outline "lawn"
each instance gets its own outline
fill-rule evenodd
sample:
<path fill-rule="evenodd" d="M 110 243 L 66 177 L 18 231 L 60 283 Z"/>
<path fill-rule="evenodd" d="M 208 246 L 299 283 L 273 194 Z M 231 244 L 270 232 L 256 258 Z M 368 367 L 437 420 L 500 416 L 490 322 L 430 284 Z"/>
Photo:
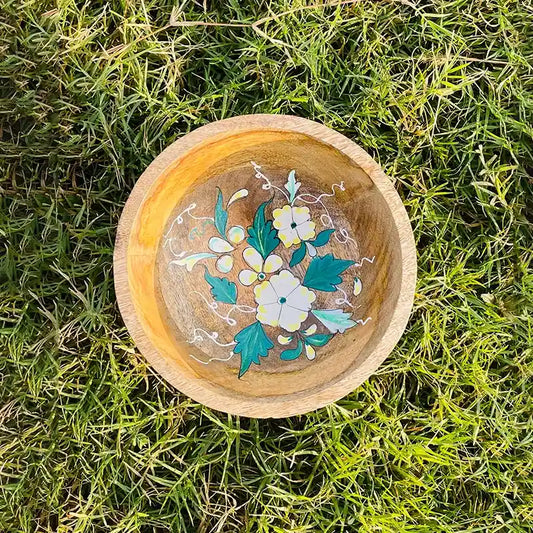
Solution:
<path fill-rule="evenodd" d="M 360 1 L 310 9 L 300 0 L 203 2 L 155 0 L 88 1 L 0 0 L 0 532 L 388 532 L 527 532 L 533 522 L 533 274 L 531 266 L 533 255 L 533 4 L 528 0 Z M 249 420 L 209 410 L 178 393 L 148 367 L 124 327 L 115 300 L 112 273 L 114 235 L 123 204 L 141 172 L 165 146 L 203 124 L 233 115 L 257 113 L 295 114 L 322 122 L 355 140 L 383 165 L 406 205 L 416 238 L 419 266 L 414 309 L 405 335 L 377 374 L 342 401 L 307 415 L 278 420 Z"/>

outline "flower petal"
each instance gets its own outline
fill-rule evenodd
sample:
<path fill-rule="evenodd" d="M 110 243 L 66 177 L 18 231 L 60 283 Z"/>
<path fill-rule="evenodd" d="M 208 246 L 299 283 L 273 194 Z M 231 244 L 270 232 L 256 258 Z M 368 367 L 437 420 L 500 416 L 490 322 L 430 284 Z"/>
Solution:
<path fill-rule="evenodd" d="M 293 308 L 308 312 L 310 309 L 312 304 L 316 298 L 316 294 L 305 287 L 300 285 L 289 294 L 286 298 L 286 303 Z"/>
<path fill-rule="evenodd" d="M 294 244 L 298 244 L 301 242 L 299 237 L 297 231 L 289 226 L 284 228 L 278 232 L 278 236 L 281 240 L 286 248 L 288 248 Z"/>
<path fill-rule="evenodd" d="M 363 287 L 362 285 L 362 281 L 357 277 L 354 278 L 353 294 L 354 296 L 358 296 L 361 292 Z"/>
<path fill-rule="evenodd" d="M 279 298 L 273 287 L 269 281 L 265 281 L 258 285 L 254 288 L 255 300 L 258 304 L 262 305 L 266 305 L 274 303 L 278 303 Z"/>
<path fill-rule="evenodd" d="M 256 315 L 256 319 L 261 323 L 275 327 L 278 325 L 279 321 L 280 310 L 282 306 L 277 302 L 275 303 L 260 305 L 257 308 Z"/>
<path fill-rule="evenodd" d="M 288 270 L 282 270 L 277 274 L 271 277 L 269 281 L 273 288 L 278 298 L 286 297 L 295 289 L 300 285 L 300 281 Z"/>
<path fill-rule="evenodd" d="M 310 327 L 305 330 L 302 331 L 303 334 L 307 336 L 315 333 L 317 329 L 317 325 L 316 324 L 312 324 Z"/>
<path fill-rule="evenodd" d="M 268 256 L 264 263 L 263 268 L 264 273 L 273 273 L 278 271 L 281 267 L 283 263 L 282 258 L 277 255 L 273 254 Z"/>
<path fill-rule="evenodd" d="M 308 360 L 312 360 L 315 358 L 316 354 L 316 353 L 313 347 L 309 345 L 306 344 L 305 348 L 306 356 Z"/>
<path fill-rule="evenodd" d="M 303 206 L 301 207 L 293 207 L 292 210 L 292 215 L 293 221 L 297 224 L 301 224 L 309 220 L 310 220 L 311 216 L 310 215 L 310 211 L 308 207 Z"/>
<path fill-rule="evenodd" d="M 286 330 L 286 331 L 293 332 L 300 328 L 302 322 L 306 320 L 308 313 L 294 308 L 287 305 L 282 305 L 281 313 L 279 317 L 279 326 Z"/>
<path fill-rule="evenodd" d="M 286 205 L 279 209 L 279 208 L 274 210 L 273 213 L 274 220 L 273 225 L 278 230 L 282 228 L 289 227 L 293 221 L 292 216 L 292 211 L 290 205 Z"/>
<path fill-rule="evenodd" d="M 228 231 L 228 236 L 229 240 L 235 244 L 238 244 L 244 240 L 245 236 L 245 231 L 243 227 L 239 226 L 232 226 Z"/>
<path fill-rule="evenodd" d="M 257 272 L 261 272 L 263 265 L 263 261 L 262 257 L 258 251 L 255 248 L 249 247 L 243 250 L 243 258 L 247 264 L 251 267 Z"/>
<path fill-rule="evenodd" d="M 218 237 L 212 237 L 208 242 L 208 247 L 213 251 L 219 253 L 225 253 L 234 250 L 233 246 L 225 240 Z"/>
<path fill-rule="evenodd" d="M 288 337 L 280 335 L 278 335 L 278 343 L 282 345 L 286 345 L 290 343 L 292 340 L 293 336 L 288 336 Z"/>
<path fill-rule="evenodd" d="M 308 251 L 310 257 L 314 257 L 317 255 L 317 251 L 316 247 L 312 245 L 308 242 L 306 242 L 307 251 Z"/>
<path fill-rule="evenodd" d="M 216 267 L 219 272 L 226 273 L 230 272 L 232 268 L 234 263 L 233 258 L 229 255 L 223 255 L 218 259 L 216 263 Z"/>
<path fill-rule="evenodd" d="M 311 239 L 315 237 L 315 223 L 311 221 L 307 221 L 303 223 L 296 226 L 296 231 L 298 235 L 301 240 L 307 240 Z"/>
<path fill-rule="evenodd" d="M 234 193 L 229 200 L 227 204 L 227 208 L 228 207 L 234 202 L 238 200 L 247 196 L 248 196 L 248 190 L 244 188 L 243 188 Z"/>
<path fill-rule="evenodd" d="M 246 269 L 245 269 L 240 272 L 238 277 L 241 284 L 248 286 L 254 283 L 257 279 L 257 273 L 253 271 Z"/>

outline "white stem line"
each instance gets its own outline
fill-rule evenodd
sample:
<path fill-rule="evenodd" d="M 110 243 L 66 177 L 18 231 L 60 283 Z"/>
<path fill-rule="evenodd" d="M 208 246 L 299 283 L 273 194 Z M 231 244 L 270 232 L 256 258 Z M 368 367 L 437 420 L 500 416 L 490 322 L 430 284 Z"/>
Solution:
<path fill-rule="evenodd" d="M 338 287 L 337 288 L 338 292 L 339 291 L 343 294 L 343 298 L 339 298 L 335 300 L 335 304 L 340 306 L 344 305 L 348 305 L 349 307 L 353 308 L 353 305 L 349 302 L 347 298 L 347 294 L 342 288 Z"/>
<path fill-rule="evenodd" d="M 365 320 L 359 319 L 355 320 L 355 322 L 359 324 L 364 325 L 369 321 L 371 320 L 371 317 L 366 317 L 368 318 L 364 319 Z"/>
<path fill-rule="evenodd" d="M 327 208 L 324 203 L 320 199 L 315 196 L 311 194 L 304 194 L 296 196 L 295 200 L 298 199 L 303 202 L 309 204 L 315 204 L 319 203 L 323 209 L 324 209 L 325 213 L 321 214 L 320 219 L 321 222 L 324 226 L 333 228 L 334 227 L 332 219 Z M 310 201 L 303 199 L 304 195 L 310 197 L 314 199 L 314 201 Z M 327 196 L 333 196 L 329 195 L 325 194 Z"/>
<path fill-rule="evenodd" d="M 206 340 L 202 335 L 204 335 L 213 342 L 219 346 L 224 347 L 232 346 L 237 345 L 235 341 L 228 343 L 221 343 L 217 340 L 219 336 L 218 332 L 214 331 L 210 333 L 201 328 L 195 328 L 193 331 L 193 338 L 187 342 L 190 344 L 194 344 L 198 341 L 202 341 Z"/>
<path fill-rule="evenodd" d="M 198 358 L 194 355 L 190 354 L 188 355 L 199 363 L 206 365 L 213 361 L 222 361 L 220 362 L 228 361 L 235 355 L 233 351 L 232 351 L 227 358 L 210 358 L 206 361 L 204 361 Z"/>
<path fill-rule="evenodd" d="M 180 259 L 190 252 L 191 251 L 183 251 L 179 253 L 176 252 L 173 248 L 173 238 L 167 238 L 164 243 L 163 247 L 169 246 L 168 247 L 171 253 L 175 258 Z"/>
<path fill-rule="evenodd" d="M 190 212 L 197 207 L 196 203 L 192 203 L 176 217 L 172 223 L 168 231 L 165 235 L 165 238 L 168 238 L 173 229 L 175 224 L 181 225 L 184 221 L 183 216 L 185 213 L 195 220 L 209 220 L 214 221 L 214 217 L 197 217 Z"/>
<path fill-rule="evenodd" d="M 214 331 L 210 333 L 200 328 L 195 328 L 193 331 L 193 339 L 186 341 L 190 344 L 194 344 L 198 341 L 202 341 L 206 340 L 203 335 L 219 346 L 223 347 L 227 347 L 236 345 L 235 341 L 228 343 L 221 343 L 217 340 L 219 335 L 218 332 Z M 219 361 L 224 362 L 229 360 L 235 355 L 232 350 L 227 357 L 223 358 L 212 357 L 205 361 L 200 359 L 193 354 L 189 353 L 189 356 L 195 360 L 199 363 L 206 365 L 213 361 Z"/>
<path fill-rule="evenodd" d="M 335 197 L 335 187 L 342 191 L 345 191 L 344 183 L 342 180 L 340 184 L 334 183 L 331 187 L 332 193 L 324 193 L 318 196 L 318 197 L 308 193 L 298 195 L 296 198 L 308 204 L 320 204 L 325 213 L 321 214 L 320 219 L 321 223 L 326 227 L 330 227 L 335 229 L 332 218 L 327 208 L 322 200 L 323 197 Z M 335 239 L 341 244 L 345 244 L 350 241 L 357 245 L 356 241 L 350 237 L 346 229 L 341 227 L 334 235 Z M 305 197 L 312 198 L 312 200 L 306 200 Z"/>
<path fill-rule="evenodd" d="M 342 227 L 339 231 L 339 232 L 342 237 L 342 240 L 337 234 L 337 232 L 335 232 L 335 237 L 338 242 L 342 244 L 346 244 L 349 240 L 350 241 L 357 245 L 357 243 L 354 239 L 350 237 L 346 229 Z"/>
<path fill-rule="evenodd" d="M 321 198 L 326 197 L 335 197 L 335 187 L 342 191 L 345 191 L 344 181 L 341 181 L 340 184 L 334 183 L 331 187 L 332 193 L 325 193 L 321 194 L 317 197 L 311 194 L 307 193 L 299 195 L 294 199 L 299 199 L 307 203 L 312 204 L 321 203 L 323 206 Z M 303 199 L 303 196 L 307 196 L 313 198 L 314 201 L 308 201 Z"/>
<path fill-rule="evenodd" d="M 237 323 L 236 320 L 230 317 L 231 312 L 235 309 L 235 306 L 232 307 L 226 315 L 222 315 L 217 311 L 218 305 L 216 301 L 210 302 L 208 301 L 203 294 L 197 291 L 191 291 L 199 296 L 203 299 L 205 303 L 213 312 L 215 314 L 229 325 L 234 327 Z"/>
<path fill-rule="evenodd" d="M 290 198 L 288 194 L 282 189 L 272 184 L 268 178 L 261 172 L 261 168 L 258 164 L 253 161 L 250 162 L 253 167 L 255 171 L 255 176 L 257 179 L 261 179 L 266 182 L 262 185 L 262 189 L 265 190 L 275 189 L 282 193 L 288 202 L 290 202 Z"/>
<path fill-rule="evenodd" d="M 247 305 L 235 304 L 231 307 L 225 315 L 220 314 L 218 311 L 218 303 L 214 301 L 210 302 L 207 299 L 203 294 L 197 291 L 192 291 L 200 296 L 208 307 L 220 318 L 225 321 L 228 325 L 233 326 L 237 325 L 237 321 L 230 316 L 234 311 L 238 311 L 242 313 L 255 313 L 256 309 Z"/>
<path fill-rule="evenodd" d="M 374 262 L 375 258 L 375 256 L 371 257 L 373 258 L 363 257 L 360 262 L 356 262 L 353 266 L 357 267 L 361 267 L 365 261 L 369 262 L 371 264 Z"/>

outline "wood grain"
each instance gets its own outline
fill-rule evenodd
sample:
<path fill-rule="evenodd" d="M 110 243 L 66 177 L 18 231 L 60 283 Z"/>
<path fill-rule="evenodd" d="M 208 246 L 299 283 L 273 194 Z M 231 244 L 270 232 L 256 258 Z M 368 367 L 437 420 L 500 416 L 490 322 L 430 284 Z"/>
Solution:
<path fill-rule="evenodd" d="M 140 177 L 126 204 L 118 227 L 114 259 L 115 284 L 119 307 L 127 327 L 140 350 L 155 369 L 181 392 L 214 409 L 251 417 L 281 417 L 304 413 L 332 402 L 347 394 L 369 377 L 389 354 L 405 328 L 412 305 L 416 276 L 416 257 L 413 236 L 406 212 L 388 177 L 367 153 L 343 135 L 315 122 L 292 116 L 250 115 L 215 122 L 189 133 L 162 152 Z M 366 263 L 353 271 L 363 280 L 365 289 L 357 300 L 358 312 L 373 319 L 364 326 L 354 328 L 334 338 L 312 361 L 302 358 L 289 362 L 279 360 L 279 347 L 238 380 L 238 358 L 203 365 L 195 361 L 227 355 L 229 349 L 210 344 L 190 344 L 191 330 L 199 324 L 208 331 L 218 331 L 221 339 L 232 340 L 236 329 L 219 321 L 197 294 L 203 284 L 203 267 L 190 271 L 168 267 L 174 253 L 163 245 L 177 215 L 194 202 L 199 213 L 211 212 L 214 204 L 213 192 L 218 186 L 226 198 L 239 188 L 246 187 L 253 201 L 235 203 L 231 223 L 245 227 L 250 226 L 256 205 L 272 196 L 255 177 L 250 161 L 256 161 L 275 184 L 281 184 L 290 169 L 295 169 L 299 180 L 315 194 L 330 193 L 332 185 L 342 180 L 346 191 L 339 191 L 327 201 L 335 224 L 347 227 L 355 239 L 344 244 L 332 241 L 329 249 L 338 257 L 359 260 L 363 255 L 376 257 L 373 264 Z M 176 250 L 200 246 L 200 239 L 188 240 L 188 232 L 176 232 Z M 238 248 L 235 254 L 235 265 L 228 277 L 233 281 L 244 265 Z M 253 306 L 251 296 L 242 290 L 242 303 Z M 296 275 L 303 275 L 304 263 L 295 268 Z M 323 305 L 331 304 L 331 295 L 325 294 Z M 255 320 L 252 315 L 239 317 L 249 323 Z M 280 253 L 288 262 L 289 250 Z M 272 208 L 281 206 L 274 196 Z M 202 227 L 207 236 L 215 234 Z"/>

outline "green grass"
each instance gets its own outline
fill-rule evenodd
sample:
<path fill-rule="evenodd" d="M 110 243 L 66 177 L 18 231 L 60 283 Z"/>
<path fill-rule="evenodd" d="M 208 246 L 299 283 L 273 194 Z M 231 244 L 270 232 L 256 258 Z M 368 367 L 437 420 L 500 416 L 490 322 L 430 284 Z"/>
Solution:
<path fill-rule="evenodd" d="M 532 227 L 533 199 L 533 4 L 528 0 L 441 0 L 418 3 L 367 1 L 318 9 L 295 10 L 303 1 L 174 2 L 163 0 L 81 1 L 0 0 L 0 532 L 354 532 L 527 532 L 533 522 L 533 319 Z M 412 222 L 419 253 L 419 277 L 414 310 L 405 336 L 377 374 L 345 399 L 309 415 L 274 421 L 241 419 L 205 409 L 175 391 L 150 370 L 133 345 L 118 313 L 112 283 L 113 240 L 121 208 L 140 173 L 164 147 L 200 125 L 240 113 L 291 113 L 320 121 L 357 141 L 383 165 L 403 199 Z M 240 22 L 246 27 L 167 26 L 172 21 Z"/>

